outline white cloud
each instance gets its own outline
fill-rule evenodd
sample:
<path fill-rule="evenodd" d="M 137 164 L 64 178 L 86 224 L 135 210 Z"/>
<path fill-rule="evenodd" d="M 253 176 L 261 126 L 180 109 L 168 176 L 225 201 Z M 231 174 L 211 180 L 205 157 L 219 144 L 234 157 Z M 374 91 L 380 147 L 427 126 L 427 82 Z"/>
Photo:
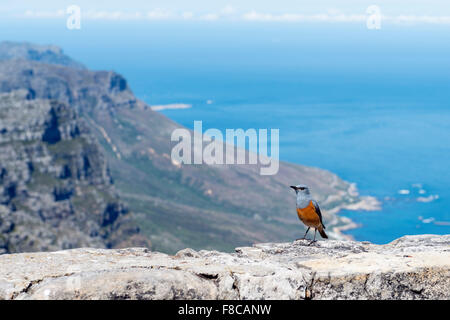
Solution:
<path fill-rule="evenodd" d="M 64 10 L 50 11 L 39 11 L 27 10 L 23 15 L 24 17 L 33 18 L 56 18 L 65 16 L 65 12 Z"/>
<path fill-rule="evenodd" d="M 151 20 L 166 20 L 172 18 L 172 14 L 169 12 L 165 10 L 161 9 L 158 8 L 147 12 L 147 13 L 146 17 Z"/>
<path fill-rule="evenodd" d="M 189 11 L 190 12 L 183 12 L 182 14 L 182 18 L 186 20 L 192 19 L 194 18 L 194 14 L 193 13 Z"/>
<path fill-rule="evenodd" d="M 143 15 L 142 14 L 141 12 L 130 12 L 114 11 L 110 12 L 106 11 L 95 11 L 89 10 L 91 11 L 83 12 L 82 10 L 82 18 L 84 19 L 95 20 L 132 20 L 141 19 Z"/>
<path fill-rule="evenodd" d="M 439 24 L 450 24 L 450 16 L 429 16 L 423 15 L 425 16 L 407 15 L 398 15 L 400 16 L 390 17 L 386 17 L 387 20 L 390 20 L 395 23 L 406 23 L 413 24 L 418 23 Z"/>
<path fill-rule="evenodd" d="M 202 20 L 210 21 L 214 21 L 219 20 L 220 16 L 218 14 L 214 13 L 210 13 L 203 15 L 199 18 Z"/>
<path fill-rule="evenodd" d="M 366 21 L 367 17 L 366 15 L 345 15 L 343 14 L 331 15 L 327 13 L 321 14 L 306 15 L 302 14 L 296 14 L 288 13 L 276 15 L 272 14 L 264 13 L 259 13 L 255 11 L 250 12 L 245 14 L 242 17 L 243 20 L 251 21 L 255 21 L 292 22 L 361 22 Z"/>
<path fill-rule="evenodd" d="M 365 22 L 369 15 L 361 14 L 343 14 L 333 10 L 328 10 L 328 13 L 307 15 L 301 14 L 295 14 L 289 13 L 274 15 L 276 14 L 265 13 L 261 13 L 254 11 L 252 11 L 242 15 L 242 19 L 248 21 L 283 22 Z M 420 23 L 435 24 L 450 24 L 450 16 L 431 16 L 403 15 L 391 16 L 381 15 L 381 19 L 384 21 L 400 24 L 416 24 Z"/>
<path fill-rule="evenodd" d="M 140 12 L 134 12 L 112 11 L 98 11 L 90 10 L 88 11 L 82 11 L 82 18 L 90 20 L 134 20 L 143 18 L 143 14 Z M 47 19 L 52 18 L 63 18 L 69 15 L 63 10 L 51 11 L 36 11 L 28 10 L 23 14 L 18 17 L 25 18 L 43 18 Z"/>

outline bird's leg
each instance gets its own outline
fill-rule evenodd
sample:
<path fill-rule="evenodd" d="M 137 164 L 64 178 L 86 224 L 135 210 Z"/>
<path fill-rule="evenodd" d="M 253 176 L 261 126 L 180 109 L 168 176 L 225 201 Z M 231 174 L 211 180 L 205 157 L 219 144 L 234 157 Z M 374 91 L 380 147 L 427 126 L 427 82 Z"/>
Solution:
<path fill-rule="evenodd" d="M 299 240 L 305 240 L 306 238 L 306 236 L 310 229 L 310 227 L 308 227 L 303 238 L 296 239 L 296 241 Z"/>
<path fill-rule="evenodd" d="M 310 245 L 316 242 L 316 237 L 317 229 L 315 229 L 314 238 L 308 245 Z"/>

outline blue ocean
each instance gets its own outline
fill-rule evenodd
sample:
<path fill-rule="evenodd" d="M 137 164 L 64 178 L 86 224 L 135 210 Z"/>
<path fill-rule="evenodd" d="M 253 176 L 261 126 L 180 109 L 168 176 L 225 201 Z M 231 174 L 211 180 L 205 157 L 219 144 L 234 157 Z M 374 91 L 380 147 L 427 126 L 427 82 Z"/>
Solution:
<path fill-rule="evenodd" d="M 450 62 L 450 26 L 419 26 L 385 25 L 379 30 L 369 30 L 361 24 L 327 25 L 284 23 L 210 23 L 206 22 L 174 23 L 164 22 L 152 23 L 87 22 L 77 32 L 54 27 L 57 22 L 36 22 L 35 28 L 25 27 L 15 22 L 0 31 L 0 39 L 55 44 L 64 48 L 65 52 L 93 69 L 115 70 L 125 76 L 136 95 L 153 106 L 178 103 L 189 104 L 192 108 L 160 111 L 170 118 L 192 129 L 194 120 L 203 120 L 203 129 L 250 128 L 278 128 L 280 132 L 280 160 L 327 169 L 356 184 L 361 194 L 375 196 L 382 204 L 381 211 L 361 212 L 340 212 L 361 226 L 347 232 L 358 240 L 366 240 L 376 243 L 386 243 L 402 235 L 431 233 L 438 234 L 450 233 Z"/>

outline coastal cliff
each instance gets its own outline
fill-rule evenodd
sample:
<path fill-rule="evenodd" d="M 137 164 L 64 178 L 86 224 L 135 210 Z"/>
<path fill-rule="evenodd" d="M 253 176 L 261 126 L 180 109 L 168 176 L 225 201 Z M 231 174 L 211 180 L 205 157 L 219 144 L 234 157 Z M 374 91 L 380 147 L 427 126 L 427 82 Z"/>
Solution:
<path fill-rule="evenodd" d="M 420 235 L 416 236 L 406 236 L 385 245 L 376 245 L 366 242 L 341 241 L 337 240 L 320 241 L 309 247 L 306 239 L 288 243 L 268 243 L 238 248 L 232 254 L 213 251 L 185 249 L 173 256 L 157 252 L 152 252 L 145 248 L 113 249 L 76 249 L 47 253 L 30 253 L 0 255 L 0 299 L 450 299 L 450 236 Z"/>

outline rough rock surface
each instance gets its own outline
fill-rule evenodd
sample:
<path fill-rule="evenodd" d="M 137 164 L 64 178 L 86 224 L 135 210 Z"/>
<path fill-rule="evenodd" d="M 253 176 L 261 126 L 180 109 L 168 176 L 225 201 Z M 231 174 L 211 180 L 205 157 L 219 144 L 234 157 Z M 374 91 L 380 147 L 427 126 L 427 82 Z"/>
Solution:
<path fill-rule="evenodd" d="M 421 235 L 417 236 L 406 236 L 386 245 L 376 245 L 364 242 L 340 241 L 336 240 L 322 241 L 310 246 L 305 239 L 290 243 L 269 243 L 239 248 L 233 254 L 214 251 L 197 251 L 185 249 L 172 256 L 139 248 L 109 250 L 101 249 L 76 249 L 47 253 L 25 253 L 0 256 L 0 298 L 7 299 L 450 299 L 450 236 Z"/>

